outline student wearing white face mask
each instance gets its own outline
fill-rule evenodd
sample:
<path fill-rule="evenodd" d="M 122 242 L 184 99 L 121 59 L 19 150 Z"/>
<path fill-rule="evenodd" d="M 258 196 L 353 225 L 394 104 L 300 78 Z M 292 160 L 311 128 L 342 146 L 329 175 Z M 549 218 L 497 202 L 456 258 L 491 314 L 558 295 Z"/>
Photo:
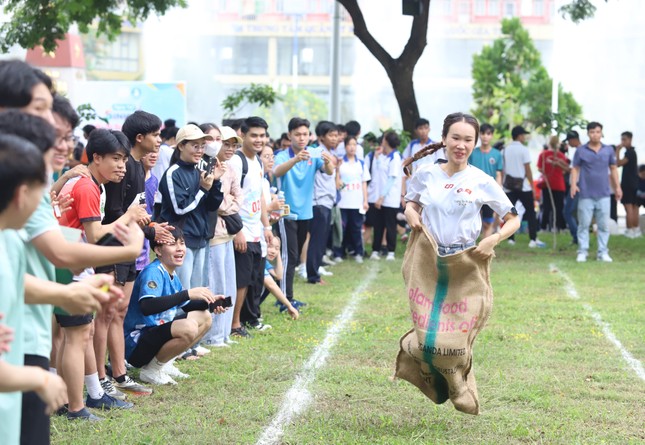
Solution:
<path fill-rule="evenodd" d="M 159 190 L 162 195 L 162 205 L 160 218 L 175 227 L 181 228 L 184 234 L 186 247 L 186 258 L 177 271 L 182 284 L 187 288 L 208 286 L 208 261 L 207 252 L 208 240 L 213 234 L 208 225 L 208 214 L 216 212 L 223 198 L 220 188 L 221 184 L 219 180 L 226 170 L 226 166 L 217 162 L 210 164 L 203 170 L 199 169 L 208 142 L 213 142 L 213 137 L 202 132 L 199 127 L 190 124 L 181 128 L 177 135 L 177 143 L 170 166 L 160 181 Z"/>

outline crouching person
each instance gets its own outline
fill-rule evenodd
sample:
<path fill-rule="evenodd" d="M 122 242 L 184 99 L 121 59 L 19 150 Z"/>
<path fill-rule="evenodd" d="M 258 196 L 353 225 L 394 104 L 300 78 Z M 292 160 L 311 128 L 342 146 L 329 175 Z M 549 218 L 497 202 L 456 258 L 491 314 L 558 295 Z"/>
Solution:
<path fill-rule="evenodd" d="M 208 289 L 203 287 L 184 290 L 175 270 L 183 264 L 186 251 L 183 234 L 179 228 L 171 231 L 175 239 L 174 244 L 161 244 L 151 241 L 151 247 L 158 258 L 143 269 L 135 282 L 124 325 L 124 330 L 127 361 L 135 367 L 141 368 L 140 379 L 145 382 L 153 384 L 177 384 L 173 377 L 185 378 L 189 377 L 174 366 L 174 358 L 198 342 L 211 326 L 211 312 L 221 313 L 226 310 L 214 303 L 219 300 L 224 296 L 215 296 Z"/>

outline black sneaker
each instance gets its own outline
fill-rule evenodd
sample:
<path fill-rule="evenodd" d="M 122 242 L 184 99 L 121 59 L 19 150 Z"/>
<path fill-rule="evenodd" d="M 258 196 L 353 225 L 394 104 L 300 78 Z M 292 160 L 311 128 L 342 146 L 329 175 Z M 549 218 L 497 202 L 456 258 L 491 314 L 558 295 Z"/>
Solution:
<path fill-rule="evenodd" d="M 134 406 L 132 403 L 116 399 L 105 392 L 102 397 L 98 399 L 93 399 L 88 395 L 86 399 L 86 406 L 90 408 L 102 409 L 106 410 L 113 409 L 129 409 Z"/>
<path fill-rule="evenodd" d="M 232 327 L 230 336 L 233 337 L 239 337 L 250 338 L 252 337 L 248 332 L 244 326 L 242 326 L 238 328 L 233 328 Z"/>
<path fill-rule="evenodd" d="M 55 414 L 59 416 L 66 416 L 68 412 L 68 404 L 65 404 L 59 408 L 56 412 Z"/>
<path fill-rule="evenodd" d="M 94 422 L 103 420 L 103 419 L 93 414 L 85 407 L 79 411 L 75 412 L 68 412 L 67 415 L 68 420 L 85 420 Z"/>

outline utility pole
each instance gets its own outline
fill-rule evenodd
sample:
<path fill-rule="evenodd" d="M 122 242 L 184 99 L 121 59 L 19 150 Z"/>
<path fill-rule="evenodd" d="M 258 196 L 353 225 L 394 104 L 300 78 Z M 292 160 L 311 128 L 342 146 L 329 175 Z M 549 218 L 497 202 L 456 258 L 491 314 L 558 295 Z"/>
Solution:
<path fill-rule="evenodd" d="M 333 5 L 333 24 L 331 65 L 330 100 L 330 107 L 329 116 L 331 122 L 338 123 L 340 120 L 340 37 L 340 6 L 338 2 L 334 0 Z"/>

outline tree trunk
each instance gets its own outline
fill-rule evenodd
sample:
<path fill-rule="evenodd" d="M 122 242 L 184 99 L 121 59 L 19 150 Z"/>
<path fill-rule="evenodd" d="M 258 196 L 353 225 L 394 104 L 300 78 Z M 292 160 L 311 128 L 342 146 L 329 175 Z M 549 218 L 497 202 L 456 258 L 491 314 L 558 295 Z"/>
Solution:
<path fill-rule="evenodd" d="M 420 117 L 412 80 L 414 69 L 427 44 L 427 34 L 430 0 L 422 0 L 422 13 L 414 17 L 409 38 L 400 56 L 394 59 L 370 33 L 357 0 L 336 0 L 345 8 L 352 18 L 354 29 L 354 33 L 384 68 L 391 82 L 396 99 L 399 107 L 403 129 L 413 134 L 415 121 Z"/>
<path fill-rule="evenodd" d="M 399 69 L 388 71 L 388 76 L 391 82 L 393 89 L 400 111 L 402 121 L 403 129 L 409 132 L 414 137 L 414 129 L 416 121 L 420 117 L 414 89 L 412 76 L 413 70 Z"/>

